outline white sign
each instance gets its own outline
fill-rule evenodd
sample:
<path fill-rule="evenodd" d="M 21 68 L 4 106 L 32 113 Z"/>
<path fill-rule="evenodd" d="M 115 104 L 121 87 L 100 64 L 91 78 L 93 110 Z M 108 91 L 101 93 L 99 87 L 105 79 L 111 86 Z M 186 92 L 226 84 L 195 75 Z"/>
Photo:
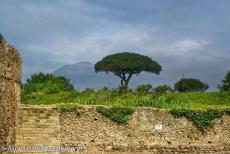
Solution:
<path fill-rule="evenodd" d="M 155 129 L 158 130 L 162 130 L 163 128 L 162 124 L 157 124 L 156 126 L 155 124 Z"/>

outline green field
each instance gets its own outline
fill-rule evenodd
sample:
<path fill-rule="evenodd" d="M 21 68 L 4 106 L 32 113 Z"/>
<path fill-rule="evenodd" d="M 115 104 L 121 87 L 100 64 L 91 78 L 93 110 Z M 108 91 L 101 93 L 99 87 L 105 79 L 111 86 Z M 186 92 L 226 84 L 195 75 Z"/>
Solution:
<path fill-rule="evenodd" d="M 135 93 L 127 93 L 119 95 L 112 92 L 102 90 L 97 92 L 60 92 L 52 94 L 48 94 L 44 92 L 37 92 L 27 95 L 22 95 L 22 104 L 30 104 L 37 105 L 44 104 L 48 105 L 52 104 L 69 103 L 91 105 L 119 106 L 136 107 L 149 107 L 169 109 L 178 109 L 182 108 L 191 109 L 199 109 L 216 108 L 214 109 L 230 108 L 230 92 L 209 92 L 203 93 L 199 92 L 187 93 L 171 93 L 160 95 L 155 93 L 151 93 L 143 95 L 139 95 Z"/>

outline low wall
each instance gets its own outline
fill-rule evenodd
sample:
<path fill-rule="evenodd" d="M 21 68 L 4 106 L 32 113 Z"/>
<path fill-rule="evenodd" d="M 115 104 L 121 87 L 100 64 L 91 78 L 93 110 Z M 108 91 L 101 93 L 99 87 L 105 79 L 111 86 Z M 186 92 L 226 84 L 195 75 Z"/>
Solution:
<path fill-rule="evenodd" d="M 21 106 L 18 110 L 18 124 L 16 138 L 16 146 L 52 146 L 54 147 L 59 145 L 63 146 L 80 147 L 81 152 L 86 153 L 136 153 L 134 152 L 141 153 L 230 153 L 230 116 L 224 116 L 220 119 L 215 120 L 215 124 L 214 127 L 208 130 L 207 134 L 203 135 L 191 122 L 184 118 L 175 118 L 170 114 L 168 110 L 162 110 L 150 108 L 137 108 L 126 125 L 119 125 L 107 118 L 97 112 L 95 107 L 91 106 L 80 106 L 78 110 L 80 114 L 73 112 L 59 113 L 57 107 L 53 106 L 46 107 L 38 106 Z"/>

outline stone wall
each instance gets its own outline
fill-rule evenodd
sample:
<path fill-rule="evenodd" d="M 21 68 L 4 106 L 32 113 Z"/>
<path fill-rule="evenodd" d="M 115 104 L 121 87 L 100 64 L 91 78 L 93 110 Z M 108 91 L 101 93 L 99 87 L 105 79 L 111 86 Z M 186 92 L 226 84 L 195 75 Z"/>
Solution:
<path fill-rule="evenodd" d="M 18 111 L 17 114 L 18 114 L 18 118 L 17 122 L 18 122 L 16 133 L 17 133 L 16 140 L 16 147 L 21 147 L 26 146 L 31 147 L 35 146 L 40 147 L 44 146 L 55 147 L 59 146 L 61 144 L 60 135 L 61 135 L 60 130 L 60 124 L 58 108 L 54 106 L 45 107 L 39 106 L 21 106 Z M 55 151 L 54 153 L 50 153 L 52 154 L 56 154 Z"/>
<path fill-rule="evenodd" d="M 18 117 L 17 140 L 16 145 L 25 146 L 37 146 L 58 146 L 58 145 L 74 147 L 81 147 L 82 152 L 91 154 L 92 153 L 98 154 L 105 153 L 186 153 L 230 153 L 230 116 L 224 116 L 220 119 L 215 120 L 215 124 L 214 127 L 209 129 L 207 134 L 203 134 L 190 122 L 184 118 L 175 118 L 170 114 L 168 110 L 164 110 L 149 108 L 137 108 L 126 125 L 119 125 L 107 118 L 97 112 L 95 107 L 91 106 L 80 106 L 78 110 L 79 115 L 74 112 L 59 113 L 57 107 L 53 106 L 46 107 L 34 106 L 21 106 L 18 111 Z M 162 126 L 162 129 L 156 129 L 156 126 Z M 67 154 L 70 152 L 62 152 L 62 154 Z"/>
<path fill-rule="evenodd" d="M 21 66 L 20 57 L 17 51 L 13 47 L 6 43 L 2 35 L 0 35 L 0 154 L 2 150 L 1 146 L 2 147 L 9 145 L 13 145 L 15 142 L 15 135 L 16 115 L 16 111 L 17 105 L 19 101 L 20 95 L 20 80 Z"/>

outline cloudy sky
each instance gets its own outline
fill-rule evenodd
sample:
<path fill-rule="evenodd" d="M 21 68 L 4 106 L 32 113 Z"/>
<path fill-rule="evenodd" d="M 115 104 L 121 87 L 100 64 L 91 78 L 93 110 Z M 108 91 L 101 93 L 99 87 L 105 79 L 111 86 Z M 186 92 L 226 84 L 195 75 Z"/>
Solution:
<path fill-rule="evenodd" d="M 192 77 L 199 78 L 211 85 L 211 90 L 214 90 L 219 82 L 230 68 L 230 0 L 121 0 L 1 0 L 0 7 L 0 32 L 5 36 L 6 40 L 20 51 L 23 61 L 23 79 L 25 80 L 31 73 L 39 71 L 47 72 L 51 72 L 63 65 L 76 63 L 84 61 L 94 63 L 101 59 L 108 54 L 125 51 L 134 52 L 146 55 L 159 62 L 163 68 L 161 75 L 157 77 L 160 83 L 166 83 L 171 84 L 181 78 L 183 73 L 187 77 Z"/>

